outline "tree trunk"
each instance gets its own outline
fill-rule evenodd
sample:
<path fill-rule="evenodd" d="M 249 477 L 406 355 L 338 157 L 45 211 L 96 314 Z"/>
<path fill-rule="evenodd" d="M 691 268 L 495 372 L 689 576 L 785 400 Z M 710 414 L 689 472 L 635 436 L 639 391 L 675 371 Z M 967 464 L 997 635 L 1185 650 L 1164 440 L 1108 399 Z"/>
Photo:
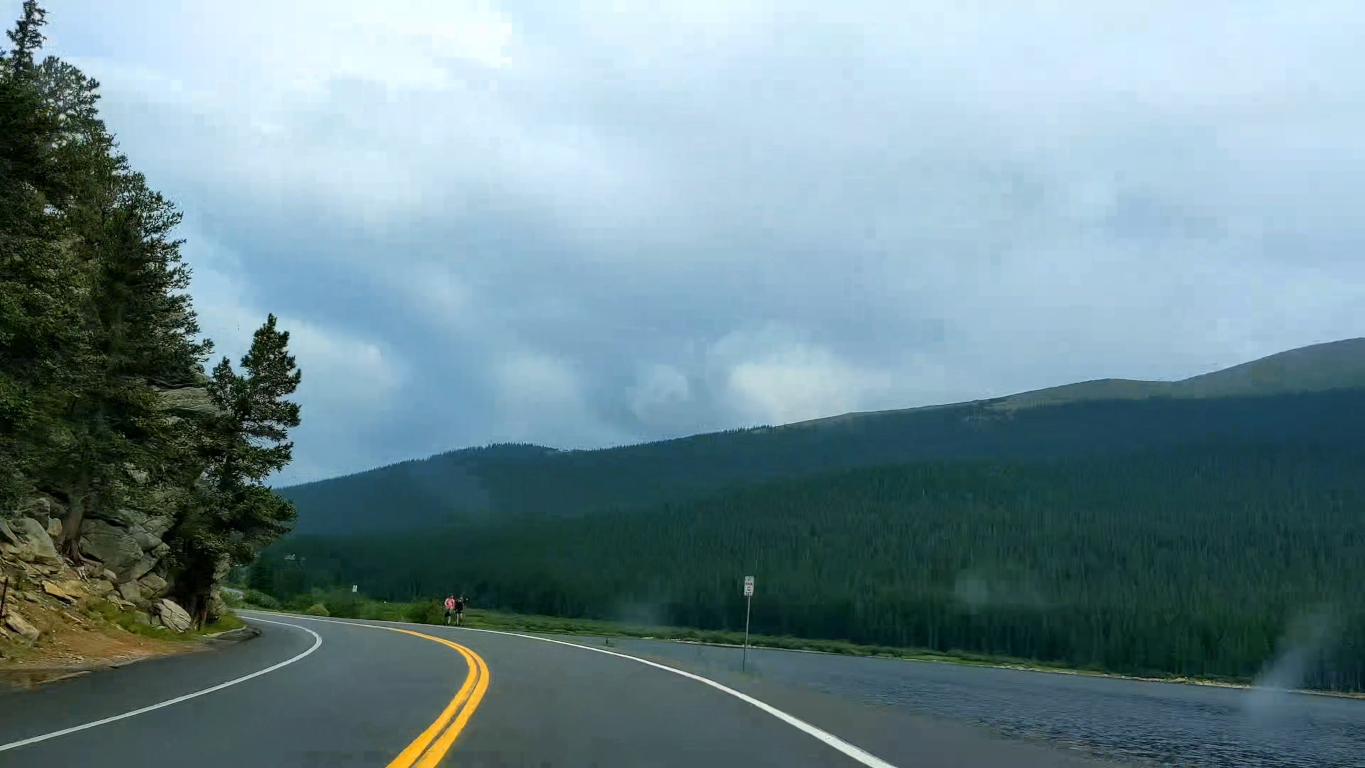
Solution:
<path fill-rule="evenodd" d="M 84 560 L 79 550 L 80 532 L 84 518 L 85 506 L 90 493 L 86 488 L 69 488 L 67 492 L 69 499 L 68 513 L 63 520 L 60 534 L 62 553 L 75 565 L 83 564 Z"/>

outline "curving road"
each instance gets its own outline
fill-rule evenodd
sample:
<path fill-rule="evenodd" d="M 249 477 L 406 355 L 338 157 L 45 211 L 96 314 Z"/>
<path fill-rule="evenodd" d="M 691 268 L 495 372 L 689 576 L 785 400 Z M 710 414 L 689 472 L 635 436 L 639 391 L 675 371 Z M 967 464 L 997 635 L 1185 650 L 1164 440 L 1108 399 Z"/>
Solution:
<path fill-rule="evenodd" d="M 242 615 L 265 630 L 260 638 L 218 651 L 159 659 L 0 697 L 0 768 L 101 765 L 113 768 L 285 766 L 506 767 L 565 768 L 569 766 L 801 766 L 855 768 L 862 766 L 1076 766 L 1096 764 L 1036 746 L 1002 741 L 953 724 L 925 721 L 886 707 L 868 707 L 823 694 L 737 684 L 734 688 L 653 662 L 541 638 L 448 627 L 336 620 L 247 612 Z"/>

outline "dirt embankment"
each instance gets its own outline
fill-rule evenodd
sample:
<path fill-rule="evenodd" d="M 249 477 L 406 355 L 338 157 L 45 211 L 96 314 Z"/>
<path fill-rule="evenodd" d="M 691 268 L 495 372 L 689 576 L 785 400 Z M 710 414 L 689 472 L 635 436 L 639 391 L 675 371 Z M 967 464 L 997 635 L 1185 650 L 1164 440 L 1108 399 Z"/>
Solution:
<path fill-rule="evenodd" d="M 0 689 L 24 688 L 93 671 L 116 667 L 155 657 L 206 650 L 225 640 L 235 640 L 253 636 L 233 615 L 224 615 L 216 624 L 198 631 L 189 626 L 189 617 L 169 600 L 137 598 L 136 603 L 120 596 L 111 586 L 105 571 L 96 564 L 75 568 L 65 561 L 28 562 L 12 557 L 0 557 L 0 595 L 4 595 L 0 612 Z"/>

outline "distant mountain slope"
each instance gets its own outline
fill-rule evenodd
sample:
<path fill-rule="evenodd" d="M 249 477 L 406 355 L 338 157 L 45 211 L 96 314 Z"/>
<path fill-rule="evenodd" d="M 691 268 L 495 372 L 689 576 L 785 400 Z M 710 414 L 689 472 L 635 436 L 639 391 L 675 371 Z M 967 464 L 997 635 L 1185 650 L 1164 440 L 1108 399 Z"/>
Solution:
<path fill-rule="evenodd" d="M 252 585 L 281 596 L 344 584 L 386 600 L 435 599 L 452 591 L 466 592 L 480 607 L 719 629 L 741 629 L 747 612 L 737 583 L 745 575 L 757 576 L 752 625 L 764 633 L 1006 655 L 1118 671 L 1252 679 L 1282 645 L 1287 629 L 1313 611 L 1326 641 L 1296 671 L 1308 685 L 1365 691 L 1365 472 L 1365 441 L 1349 446 L 1290 440 L 1267 445 L 1220 440 L 1117 456 L 1089 456 L 1056 461 L 935 461 L 828 472 L 727 491 L 642 511 L 596 514 L 524 524 L 478 523 L 432 533 L 291 537 L 266 553 L 252 571 Z M 1345 413 L 1356 429 L 1365 418 Z"/>
<path fill-rule="evenodd" d="M 1157 397 L 1194 398 L 1271 395 L 1365 387 L 1365 338 L 1355 338 L 1298 348 L 1221 370 L 1173 382 L 1120 379 L 1099 379 L 1020 393 L 987 401 L 993 410 L 1006 410 L 1092 400 L 1131 400 Z M 853 413 L 785 425 L 789 427 L 821 426 L 845 422 L 859 418 L 933 409 L 960 407 L 971 403 L 960 403 L 917 408 Z"/>
<path fill-rule="evenodd" d="M 1120 453 L 1213 440 L 1270 443 L 1290 439 L 1355 445 L 1365 437 L 1365 338 L 1296 349 L 1225 370 L 1176 382 L 1099 380 L 971 403 L 848 415 L 774 428 L 741 430 L 597 451 L 557 451 L 537 446 L 504 446 L 458 451 L 330 480 L 279 490 L 299 508 L 298 532 L 308 534 L 417 529 L 460 517 L 495 515 L 557 516 L 691 498 L 737 484 L 792 477 L 824 470 L 936 459 L 995 458 L 1035 459 Z"/>

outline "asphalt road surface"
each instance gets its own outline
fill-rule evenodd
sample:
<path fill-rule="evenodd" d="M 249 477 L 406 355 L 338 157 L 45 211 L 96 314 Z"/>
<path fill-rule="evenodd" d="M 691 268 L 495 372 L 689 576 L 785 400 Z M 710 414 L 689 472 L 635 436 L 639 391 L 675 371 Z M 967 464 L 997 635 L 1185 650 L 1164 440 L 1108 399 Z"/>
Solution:
<path fill-rule="evenodd" d="M 0 767 L 104 766 L 108 768 L 324 766 L 595 768 L 673 766 L 810 766 L 824 768 L 954 766 L 1092 766 L 1098 763 L 1042 746 L 1002 740 L 968 726 L 925 719 L 824 694 L 742 680 L 720 683 L 654 662 L 544 639 L 459 628 L 337 620 L 247 612 L 242 615 L 265 630 L 259 638 L 220 650 L 159 659 L 0 696 Z"/>

